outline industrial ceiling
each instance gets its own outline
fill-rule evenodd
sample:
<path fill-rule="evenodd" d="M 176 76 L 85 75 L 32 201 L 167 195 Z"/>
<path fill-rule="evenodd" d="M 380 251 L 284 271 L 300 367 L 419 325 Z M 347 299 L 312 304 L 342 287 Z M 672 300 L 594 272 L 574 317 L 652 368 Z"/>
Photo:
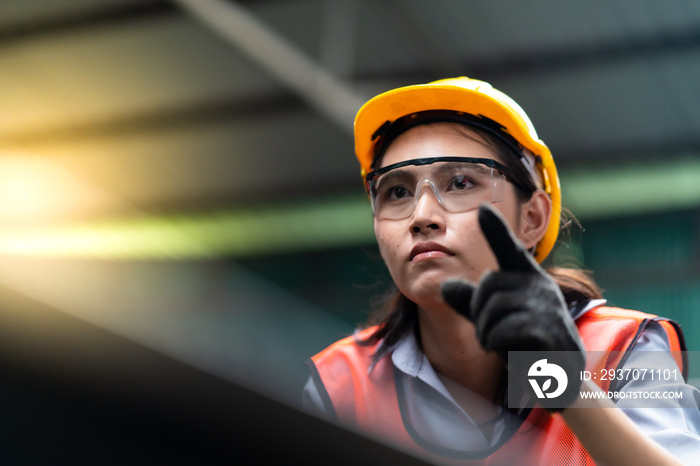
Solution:
<path fill-rule="evenodd" d="M 564 185 L 564 200 L 578 216 L 615 215 L 700 206 L 700 3 L 693 1 L 541 1 L 299 0 L 225 1 L 221 0 L 2 0 L 0 6 L 0 221 L 4 229 L 0 250 L 42 254 L 68 246 L 55 240 L 57 234 L 100 236 L 110 224 L 118 235 L 175 232 L 184 224 L 193 238 L 216 231 L 249 231 L 252 223 L 267 231 L 283 228 L 277 219 L 307 213 L 306 221 L 317 225 L 329 211 L 352 221 L 366 208 L 352 145 L 352 117 L 364 100 L 391 87 L 462 75 L 487 80 L 519 101 L 554 154 Z M 370 233 L 366 223 L 331 227 L 327 243 L 307 239 L 307 245 L 366 241 Z M 248 251 L 263 252 L 295 235 L 279 235 Z M 230 245 L 209 248 L 209 254 L 242 254 Z M 192 245 L 181 244 L 170 253 L 196 256 Z M 257 232 L 235 238 L 238 245 L 262 235 Z M 136 254 L 155 255 L 143 242 Z M 308 222 L 296 235 L 309 234 Z"/>

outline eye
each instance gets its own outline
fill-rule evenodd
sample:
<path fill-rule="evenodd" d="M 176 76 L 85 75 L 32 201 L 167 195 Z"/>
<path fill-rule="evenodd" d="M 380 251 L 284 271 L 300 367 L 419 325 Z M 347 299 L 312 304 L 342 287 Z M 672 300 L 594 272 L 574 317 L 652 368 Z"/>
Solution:
<path fill-rule="evenodd" d="M 475 184 L 469 177 L 462 175 L 453 178 L 449 186 L 449 190 L 458 191 L 462 190 L 466 190 L 470 188 L 475 186 Z"/>
<path fill-rule="evenodd" d="M 400 185 L 396 185 L 388 188 L 385 192 L 383 197 L 388 200 L 399 200 L 404 199 L 410 196 L 410 191 L 404 186 Z"/>

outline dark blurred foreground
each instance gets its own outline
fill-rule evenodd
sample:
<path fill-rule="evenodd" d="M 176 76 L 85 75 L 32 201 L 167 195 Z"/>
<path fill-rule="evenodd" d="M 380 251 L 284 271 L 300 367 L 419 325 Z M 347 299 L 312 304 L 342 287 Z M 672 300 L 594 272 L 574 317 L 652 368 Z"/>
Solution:
<path fill-rule="evenodd" d="M 0 456 L 3 464 L 273 464 L 422 464 L 417 460 L 360 436 L 324 422 L 103 330 L 6 289 L 0 288 Z"/>

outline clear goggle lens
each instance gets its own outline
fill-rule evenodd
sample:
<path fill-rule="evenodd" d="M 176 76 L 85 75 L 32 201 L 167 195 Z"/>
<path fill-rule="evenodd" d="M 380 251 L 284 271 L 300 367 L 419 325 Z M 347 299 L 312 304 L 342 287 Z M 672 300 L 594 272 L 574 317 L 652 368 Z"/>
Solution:
<path fill-rule="evenodd" d="M 417 203 L 425 189 L 429 189 L 445 210 L 455 213 L 464 212 L 477 208 L 481 203 L 495 203 L 504 200 L 507 167 L 489 159 L 478 159 L 451 157 L 442 157 L 429 159 L 417 159 L 388 166 L 367 175 L 367 188 L 370 196 L 375 217 L 379 219 L 403 219 L 411 216 Z"/>

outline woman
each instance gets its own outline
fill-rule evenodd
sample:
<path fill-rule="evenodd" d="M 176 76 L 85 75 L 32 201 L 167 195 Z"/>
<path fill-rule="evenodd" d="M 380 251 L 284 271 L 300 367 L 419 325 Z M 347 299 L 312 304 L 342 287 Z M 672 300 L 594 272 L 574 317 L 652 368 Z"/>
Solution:
<path fill-rule="evenodd" d="M 662 368 L 683 372 L 685 364 L 678 351 L 684 349 L 681 331 L 676 324 L 652 315 L 606 307 L 596 284 L 581 271 L 558 268 L 543 269 L 537 264 L 546 258 L 558 237 L 561 213 L 559 180 L 552 157 L 520 106 L 485 82 L 462 77 L 391 90 L 368 101 L 355 119 L 355 148 L 374 213 L 374 227 L 379 249 L 397 288 L 380 323 L 336 343 L 310 360 L 311 377 L 304 391 L 304 403 L 331 418 L 372 434 L 435 462 L 490 464 L 591 464 L 593 460 L 608 464 L 673 464 L 700 451 L 698 409 L 692 401 L 692 409 L 662 409 L 616 406 L 608 398 L 588 399 L 579 393 L 601 393 L 601 389 L 621 394 L 654 387 L 652 380 L 584 380 L 579 374 L 613 370 L 645 368 L 644 350 L 660 350 Z M 563 357 L 558 363 L 568 371 L 568 383 L 556 378 L 564 393 L 551 401 L 544 395 L 553 381 L 537 385 L 542 397 L 528 390 L 527 378 L 543 366 L 509 363 L 508 352 L 543 351 Z M 693 401 L 694 390 L 679 376 L 675 387 Z"/>

